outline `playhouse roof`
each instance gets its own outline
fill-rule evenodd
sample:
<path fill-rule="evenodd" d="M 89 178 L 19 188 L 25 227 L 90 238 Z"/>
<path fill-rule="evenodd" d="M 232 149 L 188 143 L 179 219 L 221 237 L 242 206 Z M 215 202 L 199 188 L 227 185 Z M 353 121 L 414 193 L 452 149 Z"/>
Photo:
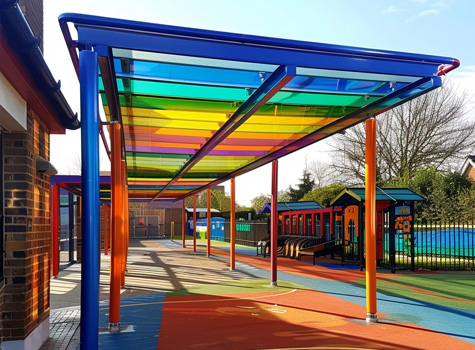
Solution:
<path fill-rule="evenodd" d="M 317 203 L 313 201 L 304 201 L 300 202 L 278 202 L 277 205 L 277 212 L 295 211 L 308 210 L 317 209 L 321 209 L 322 207 Z M 260 213 L 270 213 L 271 211 L 271 203 L 267 203 L 261 210 Z"/>
<path fill-rule="evenodd" d="M 376 200 L 379 201 L 383 200 L 395 202 L 406 201 L 424 201 L 424 198 L 407 188 L 385 188 L 383 189 L 378 187 L 376 190 Z M 336 197 L 332 200 L 331 205 L 334 206 L 341 206 L 353 204 L 360 202 L 365 200 L 365 188 L 349 188 L 344 190 Z"/>

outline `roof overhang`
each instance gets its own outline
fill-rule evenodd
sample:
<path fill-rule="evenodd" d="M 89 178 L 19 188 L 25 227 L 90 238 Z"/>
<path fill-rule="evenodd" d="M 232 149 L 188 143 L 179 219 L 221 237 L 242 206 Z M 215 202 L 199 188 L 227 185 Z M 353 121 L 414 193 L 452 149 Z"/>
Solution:
<path fill-rule="evenodd" d="M 26 101 L 28 108 L 31 108 L 34 112 L 48 128 L 52 134 L 64 134 L 66 129 L 62 126 L 55 110 L 51 105 L 44 94 L 38 89 L 34 81 L 23 64 L 17 53 L 12 50 L 3 34 L 3 30 L 0 30 L 0 71 L 23 99 Z"/>
<path fill-rule="evenodd" d="M 74 65 L 78 69 L 78 50 L 93 49 L 99 54 L 100 90 L 107 121 L 119 121 L 122 125 L 130 198 L 149 200 L 179 200 L 249 171 L 348 128 L 404 102 L 441 86 L 441 75 L 458 66 L 458 61 L 452 58 L 358 48 L 202 30 L 75 14 L 62 14 L 60 22 Z M 73 23 L 79 39 L 73 40 L 67 23 Z"/>

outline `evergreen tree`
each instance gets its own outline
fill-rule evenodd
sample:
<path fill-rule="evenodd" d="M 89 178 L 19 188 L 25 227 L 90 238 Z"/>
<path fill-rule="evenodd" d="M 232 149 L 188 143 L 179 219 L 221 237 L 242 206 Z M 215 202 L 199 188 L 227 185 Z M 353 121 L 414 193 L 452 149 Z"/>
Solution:
<path fill-rule="evenodd" d="M 304 195 L 308 192 L 312 191 L 315 186 L 315 182 L 307 168 L 305 168 L 303 172 L 302 177 L 299 181 L 301 182 L 297 184 L 297 188 L 295 189 L 290 186 L 287 192 L 290 198 L 290 201 L 298 201 L 303 198 Z"/>

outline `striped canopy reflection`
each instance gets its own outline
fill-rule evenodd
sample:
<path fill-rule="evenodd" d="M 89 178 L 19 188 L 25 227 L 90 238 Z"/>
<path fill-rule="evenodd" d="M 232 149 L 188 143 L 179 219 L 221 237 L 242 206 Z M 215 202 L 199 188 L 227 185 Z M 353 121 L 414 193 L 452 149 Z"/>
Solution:
<path fill-rule="evenodd" d="M 60 19 L 73 59 L 77 63 L 76 47 L 93 46 L 100 56 L 100 91 L 107 121 L 118 121 L 123 125 L 124 156 L 126 160 L 130 199 L 169 200 L 181 199 L 256 168 L 363 121 L 403 102 L 441 86 L 440 75 L 456 67 L 459 62 L 452 58 L 375 50 L 209 31 L 65 13 Z M 73 23 L 78 30 L 78 41 L 72 40 L 66 23 Z"/>

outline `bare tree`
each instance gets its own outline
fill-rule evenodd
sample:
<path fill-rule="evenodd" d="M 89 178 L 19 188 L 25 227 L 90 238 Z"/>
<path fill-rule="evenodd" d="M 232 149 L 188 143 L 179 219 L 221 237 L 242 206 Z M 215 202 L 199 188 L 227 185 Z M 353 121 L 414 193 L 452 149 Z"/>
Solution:
<path fill-rule="evenodd" d="M 459 94 L 449 84 L 443 87 L 408 102 L 384 113 L 377 117 L 377 181 L 385 182 L 400 178 L 411 178 L 418 169 L 429 167 L 441 170 L 450 169 L 475 148 L 475 122 L 466 119 L 467 93 Z M 359 124 L 342 134 L 335 135 L 330 142 L 334 152 L 332 166 L 337 172 L 341 173 L 348 185 L 361 184 L 364 180 L 365 154 L 365 131 L 364 124 Z"/>
<path fill-rule="evenodd" d="M 310 162 L 308 169 L 310 173 L 314 180 L 316 189 L 329 185 L 339 181 L 333 176 L 334 171 L 333 171 L 328 163 L 316 160 Z"/>
<path fill-rule="evenodd" d="M 80 175 L 82 166 L 81 163 L 81 154 L 79 153 L 75 153 L 69 158 L 68 165 L 66 172 L 66 175 Z"/>

